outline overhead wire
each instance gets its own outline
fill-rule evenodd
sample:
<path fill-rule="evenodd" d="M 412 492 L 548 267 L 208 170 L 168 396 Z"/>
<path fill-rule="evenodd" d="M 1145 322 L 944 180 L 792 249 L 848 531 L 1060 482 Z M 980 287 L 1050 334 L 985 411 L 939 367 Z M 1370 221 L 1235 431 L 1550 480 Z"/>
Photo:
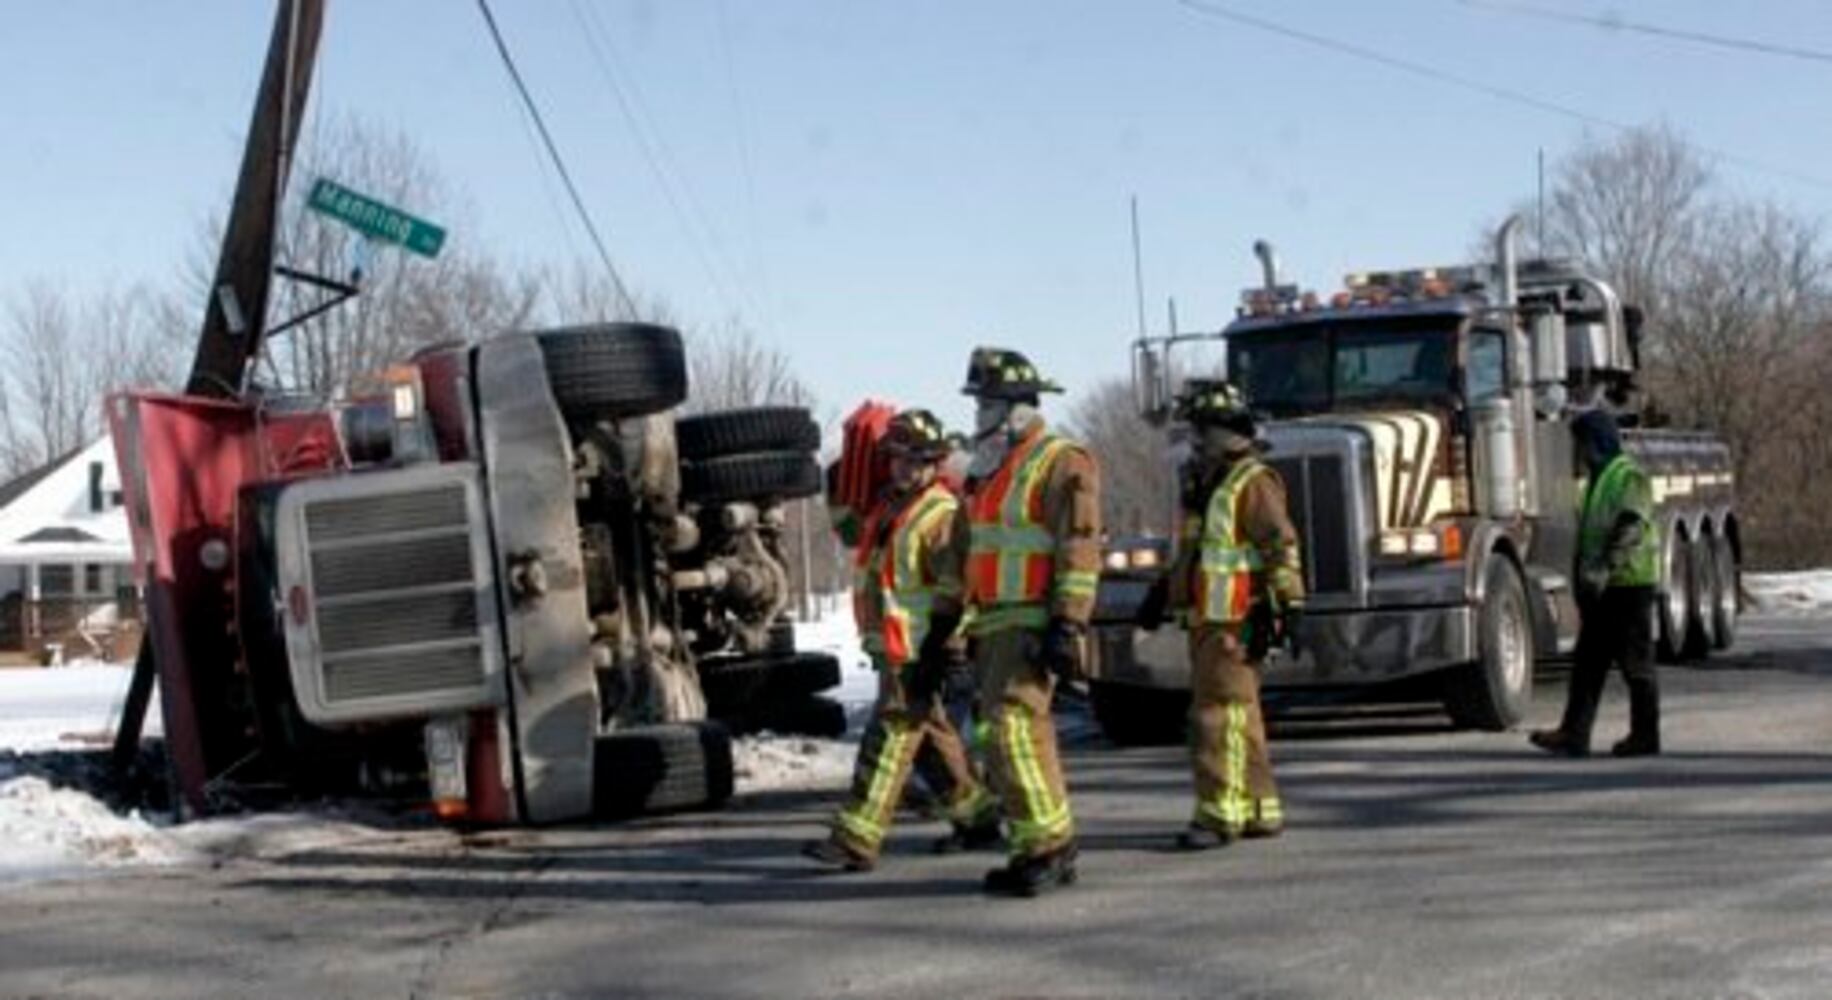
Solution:
<path fill-rule="evenodd" d="M 1832 63 L 1832 51 L 1828 51 L 1749 38 L 1743 38 L 1693 30 L 1672 28 L 1646 22 L 1628 20 L 1613 12 L 1599 15 L 1562 11 L 1533 4 L 1498 0 L 1457 0 L 1462 5 L 1470 8 L 1590 26 L 1606 30 L 1627 32 L 1731 50 L 1767 55 L 1780 56 L 1813 62 Z"/>
<path fill-rule="evenodd" d="M 746 224 L 753 273 L 762 288 L 763 299 L 772 316 L 777 305 L 765 260 L 758 222 L 755 176 L 746 109 L 738 85 L 731 34 L 728 0 L 716 0 L 716 25 L 728 96 L 733 110 L 734 128 L 743 188 Z"/>
<path fill-rule="evenodd" d="M 1494 98 L 1618 132 L 1631 132 L 1634 126 L 1514 89 L 1491 84 L 1355 44 L 1249 14 L 1206 0 L 1174 0 L 1178 5 L 1193 13 L 1250 27 L 1437 82 L 1484 94 Z M 1832 180 L 1684 139 L 1687 146 L 1712 157 L 1754 171 L 1768 174 L 1818 188 L 1832 189 Z"/>
<path fill-rule="evenodd" d="M 636 313 L 636 305 L 591 217 L 538 107 L 526 85 L 501 33 L 487 0 L 477 0 L 478 7 L 513 84 L 525 104 L 546 149 L 581 221 L 605 268 L 615 291 L 625 310 L 632 316 Z"/>
<path fill-rule="evenodd" d="M 691 250 L 713 286 L 729 306 L 742 308 L 741 276 L 719 249 L 720 236 L 699 208 L 691 187 L 684 179 L 659 129 L 647 114 L 642 96 L 633 79 L 626 85 L 612 65 L 618 54 L 608 37 L 609 31 L 588 18 L 588 12 L 576 0 L 570 5 L 589 49 L 620 113 L 635 140 L 639 152 L 654 177 Z M 606 57 L 605 48 L 611 49 L 611 58 Z M 601 47 L 599 36 L 606 36 Z"/>

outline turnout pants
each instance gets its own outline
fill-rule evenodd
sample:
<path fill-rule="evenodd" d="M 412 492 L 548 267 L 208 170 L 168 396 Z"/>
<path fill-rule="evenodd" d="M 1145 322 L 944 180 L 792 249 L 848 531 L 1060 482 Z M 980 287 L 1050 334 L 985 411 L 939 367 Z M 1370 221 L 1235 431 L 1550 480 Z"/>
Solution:
<path fill-rule="evenodd" d="M 1194 823 L 1231 835 L 1238 835 L 1250 824 L 1263 828 L 1283 825 L 1282 806 L 1272 774 L 1261 707 L 1259 665 L 1248 660 L 1242 626 L 1201 625 L 1191 632 L 1192 695 L 1190 734 L 1196 800 Z"/>
<path fill-rule="evenodd" d="M 1074 830 L 1051 710 L 1055 677 L 1036 661 L 1042 638 L 1039 630 L 1014 628 L 975 637 L 981 718 L 990 730 L 989 762 L 993 783 L 1002 797 L 1011 854 L 1015 857 L 1037 857 L 1057 850 L 1073 840 Z"/>
<path fill-rule="evenodd" d="M 862 854 L 876 858 L 914 766 L 919 766 L 932 791 L 945 803 L 949 819 L 959 827 L 974 826 L 995 820 L 997 801 L 975 777 L 962 738 L 946 714 L 937 690 L 913 690 L 917 665 L 894 667 L 879 661 L 880 691 L 873 715 L 863 734 L 848 801 L 833 820 L 834 835 Z"/>
<path fill-rule="evenodd" d="M 1599 597 L 1582 605 L 1580 631 L 1569 685 L 1567 703 L 1560 729 L 1579 743 L 1588 744 L 1610 667 L 1620 666 L 1630 697 L 1630 738 L 1659 745 L 1658 686 L 1653 659 L 1652 616 L 1655 597 L 1652 587 L 1618 587 L 1606 589 Z"/>

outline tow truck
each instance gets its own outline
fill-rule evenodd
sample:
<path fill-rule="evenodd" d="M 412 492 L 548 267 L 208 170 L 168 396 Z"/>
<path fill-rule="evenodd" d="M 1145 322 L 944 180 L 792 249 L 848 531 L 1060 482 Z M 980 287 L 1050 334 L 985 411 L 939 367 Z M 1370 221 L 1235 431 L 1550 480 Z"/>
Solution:
<path fill-rule="evenodd" d="M 1585 408 L 1609 407 L 1625 425 L 1624 444 L 1653 478 L 1661 552 L 1655 632 L 1663 659 L 1697 658 L 1732 646 L 1737 628 L 1741 540 L 1730 451 L 1722 440 L 1706 432 L 1650 428 L 1642 419 L 1638 375 L 1643 316 L 1607 283 L 1573 261 L 1517 259 L 1512 218 L 1496 233 L 1494 259 L 1473 265 L 1357 273 L 1328 298 L 1284 282 L 1270 244 L 1256 242 L 1263 283 L 1244 292 L 1236 319 L 1219 331 L 1140 337 L 1132 346 L 1135 395 L 1143 416 L 1165 430 L 1165 462 L 1174 466 L 1188 456 L 1187 431 L 1168 422 L 1177 378 L 1226 376 L 1242 386 L 1262 419 L 1267 461 L 1281 473 L 1302 544 L 1308 603 L 1297 656 L 1273 656 L 1264 679 L 1271 698 L 1374 698 L 1401 690 L 1433 694 L 1460 726 L 1501 731 L 1522 722 L 1531 701 L 1536 665 L 1572 651 L 1579 623 L 1572 582 L 1582 475 L 1574 455 L 1570 420 Z M 1184 639 L 1174 628 L 1148 634 L 1132 627 L 1132 615 L 1166 560 L 1168 541 L 1140 539 L 1109 553 L 1097 618 L 1097 657 L 1090 699 L 1105 733 L 1123 743 L 1176 737 L 1178 705 L 1187 702 L 1189 667 Z M 1201 363 L 1219 346 L 1226 360 L 1218 368 Z"/>

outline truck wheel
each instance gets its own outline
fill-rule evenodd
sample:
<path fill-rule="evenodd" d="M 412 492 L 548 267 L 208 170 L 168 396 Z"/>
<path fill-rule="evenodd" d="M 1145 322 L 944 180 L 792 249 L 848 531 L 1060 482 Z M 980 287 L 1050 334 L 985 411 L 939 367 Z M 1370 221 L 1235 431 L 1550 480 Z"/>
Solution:
<path fill-rule="evenodd" d="M 1686 659 L 1697 660 L 1706 658 L 1711 650 L 1716 647 L 1715 611 L 1719 598 L 1719 585 L 1715 568 L 1712 535 L 1703 534 L 1686 545 L 1693 583 L 1693 600 L 1682 652 Z"/>
<path fill-rule="evenodd" d="M 699 662 L 698 669 L 709 715 L 721 719 L 738 719 L 752 706 L 763 702 L 803 697 L 827 690 L 839 684 L 841 672 L 838 660 L 831 655 L 819 653 L 792 653 L 785 656 L 707 658 Z"/>
<path fill-rule="evenodd" d="M 687 461 L 700 461 L 727 456 L 767 451 L 814 452 L 820 447 L 820 430 L 807 409 L 801 407 L 767 406 L 731 410 L 682 418 L 676 420 L 676 436 L 681 457 Z"/>
<path fill-rule="evenodd" d="M 1109 682 L 1089 681 L 1089 695 L 1094 717 L 1102 732 L 1111 742 L 1121 746 L 1148 746 L 1177 744 L 1185 739 L 1190 696 L 1186 693 Z"/>
<path fill-rule="evenodd" d="M 1679 522 L 1673 521 L 1664 526 L 1662 534 L 1662 561 L 1661 590 L 1657 604 L 1658 612 L 1656 654 L 1662 662 L 1678 662 L 1682 657 L 1688 623 L 1692 617 L 1693 596 L 1694 590 L 1687 542 Z"/>
<path fill-rule="evenodd" d="M 1508 560 L 1498 556 L 1491 559 L 1485 575 L 1485 599 L 1478 612 L 1478 661 L 1453 669 L 1445 683 L 1443 699 L 1446 710 L 1457 726 L 1492 731 L 1507 730 L 1523 720 L 1531 702 L 1535 653 L 1532 621 L 1520 576 Z"/>
<path fill-rule="evenodd" d="M 535 334 L 545 361 L 551 390 L 562 413 L 571 421 L 626 418 L 656 413 L 682 403 L 687 393 L 687 372 L 681 335 L 670 327 L 641 323 L 609 323 L 542 331 Z"/>
<path fill-rule="evenodd" d="M 1716 598 L 1711 612 L 1714 620 L 1714 645 L 1718 650 L 1728 650 L 1734 644 L 1740 605 L 1740 575 L 1734 548 L 1728 536 L 1720 531 L 1712 540 L 1712 551 L 1716 592 Z"/>
<path fill-rule="evenodd" d="M 823 485 L 821 471 L 812 456 L 804 452 L 775 451 L 732 456 L 684 464 L 682 470 L 682 499 L 689 502 L 720 503 L 749 500 L 783 500 L 812 496 L 820 493 Z"/>
<path fill-rule="evenodd" d="M 780 735 L 798 735 L 834 739 L 845 735 L 848 720 L 844 706 L 832 699 L 817 695 L 805 695 L 765 703 L 747 712 L 735 727 L 743 733 L 768 731 Z"/>
<path fill-rule="evenodd" d="M 718 806 L 730 798 L 733 788 L 732 742 L 726 729 L 714 721 L 637 727 L 607 734 L 596 739 L 594 751 L 594 812 L 606 818 L 622 818 L 656 812 Z"/>

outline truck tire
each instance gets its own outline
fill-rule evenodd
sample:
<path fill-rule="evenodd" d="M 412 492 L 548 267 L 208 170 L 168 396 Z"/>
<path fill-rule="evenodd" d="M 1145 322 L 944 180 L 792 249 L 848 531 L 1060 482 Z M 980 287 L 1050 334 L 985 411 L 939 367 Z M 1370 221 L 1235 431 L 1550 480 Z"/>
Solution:
<path fill-rule="evenodd" d="M 843 736 L 847 729 L 847 714 L 843 705 L 833 699 L 818 695 L 805 695 L 765 703 L 746 713 L 739 725 L 741 734 L 767 731 L 782 735 L 798 735 L 834 739 Z"/>
<path fill-rule="evenodd" d="M 699 662 L 698 670 L 709 713 L 713 718 L 738 720 L 754 705 L 812 695 L 839 685 L 841 672 L 838 660 L 831 655 L 819 653 L 792 653 L 784 656 L 710 658 Z"/>
<path fill-rule="evenodd" d="M 1728 650 L 1734 645 L 1740 608 L 1740 574 L 1734 547 L 1728 535 L 1721 530 L 1712 539 L 1714 574 L 1717 585 L 1717 596 L 1712 609 L 1714 621 L 1713 644 L 1719 650 Z"/>
<path fill-rule="evenodd" d="M 1160 746 L 1181 743 L 1185 738 L 1190 699 L 1187 692 L 1173 691 L 1102 681 L 1089 681 L 1089 698 L 1095 720 L 1108 740 L 1119 746 Z"/>
<path fill-rule="evenodd" d="M 1693 614 L 1693 584 L 1687 540 L 1679 521 L 1671 521 L 1663 526 L 1661 544 L 1661 584 L 1656 605 L 1656 655 L 1661 662 L 1677 662 L 1683 658 L 1686 633 Z"/>
<path fill-rule="evenodd" d="M 1703 660 L 1716 647 L 1715 610 L 1719 598 L 1712 535 L 1703 533 L 1686 545 L 1693 584 L 1693 602 L 1682 651 L 1683 656 L 1689 660 Z"/>
<path fill-rule="evenodd" d="M 599 736 L 594 747 L 594 813 L 605 818 L 623 818 L 665 811 L 716 807 L 729 799 L 733 789 L 733 766 L 731 740 L 727 730 L 715 721 L 638 727 Z"/>
<path fill-rule="evenodd" d="M 726 457 L 684 464 L 682 470 L 682 499 L 688 502 L 719 503 L 752 500 L 784 500 L 812 496 L 820 493 L 823 485 L 820 468 L 812 456 L 804 452 L 773 451 Z"/>
<path fill-rule="evenodd" d="M 541 331 L 535 335 L 546 364 L 550 388 L 563 415 L 575 422 L 643 416 L 666 410 L 681 403 L 687 395 L 687 372 L 681 335 L 671 327 L 643 323 L 608 323 Z"/>
<path fill-rule="evenodd" d="M 1533 625 L 1521 576 L 1506 557 L 1492 556 L 1485 572 L 1485 598 L 1478 611 L 1478 660 L 1452 670 L 1445 680 L 1443 703 L 1453 722 L 1461 727 L 1501 732 L 1522 722 L 1531 703 L 1535 657 Z"/>
<path fill-rule="evenodd" d="M 692 462 L 755 452 L 772 451 L 814 452 L 820 447 L 820 430 L 807 409 L 801 407 L 767 406 L 731 410 L 677 419 L 675 428 L 681 459 Z"/>

